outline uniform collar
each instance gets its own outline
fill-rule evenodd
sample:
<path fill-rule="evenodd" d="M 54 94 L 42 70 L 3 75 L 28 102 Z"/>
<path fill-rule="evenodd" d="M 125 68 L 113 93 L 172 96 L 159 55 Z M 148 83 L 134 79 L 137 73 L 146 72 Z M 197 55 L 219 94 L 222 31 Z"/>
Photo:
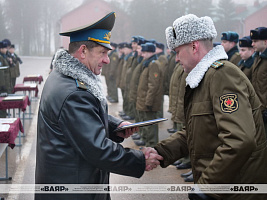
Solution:
<path fill-rule="evenodd" d="M 244 63 L 244 67 L 248 68 L 252 68 L 250 67 L 252 66 L 254 62 L 254 58 L 252 56 L 248 58 Z"/>
<path fill-rule="evenodd" d="M 267 49 L 265 49 L 265 51 L 260 54 L 260 57 L 266 59 L 267 59 Z"/>
<path fill-rule="evenodd" d="M 110 50 L 109 56 L 112 56 L 113 53 L 118 51 L 115 49 L 111 51 Z"/>
<path fill-rule="evenodd" d="M 237 52 L 238 52 L 238 48 L 239 47 L 235 46 L 227 52 L 228 58 L 229 61 L 233 55 Z"/>
<path fill-rule="evenodd" d="M 218 45 L 208 52 L 196 66 L 196 67 L 192 69 L 192 70 L 188 75 L 186 79 L 186 84 L 190 86 L 191 89 L 198 87 L 199 84 L 203 78 L 205 74 L 208 70 L 212 63 L 218 60 L 224 59 L 228 59 L 228 57 L 222 45 Z"/>
<path fill-rule="evenodd" d="M 106 101 L 102 86 L 101 80 L 100 80 L 99 76 L 96 75 L 83 64 L 76 58 L 72 56 L 66 51 L 62 49 L 59 49 L 56 53 L 53 63 L 54 68 L 60 73 L 64 75 L 84 83 L 88 87 L 88 91 L 94 95 L 103 105 L 103 108 L 105 105 L 105 101 Z"/>
<path fill-rule="evenodd" d="M 148 67 L 148 66 L 153 60 L 157 60 L 157 55 L 155 54 L 153 55 L 149 58 L 146 60 L 144 60 L 143 65 L 144 67 Z"/>

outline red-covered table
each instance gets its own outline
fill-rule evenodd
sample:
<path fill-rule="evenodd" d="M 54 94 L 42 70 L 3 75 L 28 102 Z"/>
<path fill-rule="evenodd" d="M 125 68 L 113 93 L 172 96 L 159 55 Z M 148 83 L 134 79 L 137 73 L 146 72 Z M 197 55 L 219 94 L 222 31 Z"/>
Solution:
<path fill-rule="evenodd" d="M 37 81 L 40 85 L 43 80 L 43 77 L 40 75 L 27 75 L 25 78 L 24 76 L 23 83 L 29 81 L 29 82 L 33 82 L 37 83 Z"/>
<path fill-rule="evenodd" d="M 19 118 L 21 114 L 21 110 L 23 112 L 22 117 L 23 115 L 23 121 L 22 123 L 24 127 L 25 116 L 24 114 L 27 107 L 28 106 L 30 106 L 30 101 L 28 96 L 23 96 L 9 95 L 11 96 L 4 97 L 0 97 L 0 110 L 4 110 L 8 109 L 8 113 L 10 114 L 10 109 L 13 109 L 13 118 L 15 115 L 15 109 L 18 109 L 19 111 Z"/>
<path fill-rule="evenodd" d="M 0 125 L 0 143 L 8 143 L 8 147 L 9 146 L 13 149 L 15 146 L 15 140 L 20 130 L 23 134 L 24 132 L 24 131 L 20 118 L 0 118 L 0 123 L 3 125 Z M 9 125 L 9 126 L 8 130 L 4 130 L 4 128 L 1 128 L 5 125 Z"/>
<path fill-rule="evenodd" d="M 29 104 L 30 106 L 30 101 L 28 96 L 17 96 L 13 95 L 15 96 L 1 97 L 0 98 L 0 110 L 10 109 L 14 109 L 16 108 L 20 109 L 24 112 Z"/>
<path fill-rule="evenodd" d="M 6 162 L 6 176 L 4 177 L 0 177 L 0 180 L 10 180 L 13 178 L 8 176 L 8 153 L 7 146 L 9 146 L 13 149 L 15 146 L 15 140 L 19 132 L 20 135 L 20 132 L 24 132 L 24 130 L 20 120 L 20 118 L 0 118 L 0 156 L 2 155 L 5 150 Z"/>
<path fill-rule="evenodd" d="M 31 91 L 35 91 L 35 97 L 39 96 L 38 95 L 38 88 L 37 84 L 16 84 L 14 87 L 13 91 L 14 93 L 18 91 L 23 91 L 25 93 L 27 90 L 29 93 L 29 97 L 31 92 Z"/>

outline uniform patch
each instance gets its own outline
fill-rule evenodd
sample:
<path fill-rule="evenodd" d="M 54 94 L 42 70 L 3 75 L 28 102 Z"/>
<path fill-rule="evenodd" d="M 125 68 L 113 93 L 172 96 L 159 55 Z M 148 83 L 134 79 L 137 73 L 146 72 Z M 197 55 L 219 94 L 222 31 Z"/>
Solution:
<path fill-rule="evenodd" d="M 77 80 L 76 79 L 76 84 L 78 88 L 84 89 L 87 90 L 88 88 L 84 83 Z"/>
<path fill-rule="evenodd" d="M 225 113 L 230 113 L 230 114 L 238 110 L 239 106 L 238 102 L 238 98 L 237 94 L 225 94 L 220 97 L 220 104 L 221 110 Z"/>
<path fill-rule="evenodd" d="M 154 73 L 154 77 L 157 78 L 158 77 L 158 73 Z"/>

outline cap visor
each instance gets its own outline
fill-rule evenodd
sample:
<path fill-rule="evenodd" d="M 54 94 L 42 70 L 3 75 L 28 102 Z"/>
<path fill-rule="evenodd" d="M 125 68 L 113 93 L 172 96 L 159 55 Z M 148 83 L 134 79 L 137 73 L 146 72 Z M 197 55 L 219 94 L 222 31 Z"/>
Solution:
<path fill-rule="evenodd" d="M 106 43 L 95 42 L 102 46 L 108 48 L 110 50 L 112 50 L 112 48 L 110 44 Z"/>

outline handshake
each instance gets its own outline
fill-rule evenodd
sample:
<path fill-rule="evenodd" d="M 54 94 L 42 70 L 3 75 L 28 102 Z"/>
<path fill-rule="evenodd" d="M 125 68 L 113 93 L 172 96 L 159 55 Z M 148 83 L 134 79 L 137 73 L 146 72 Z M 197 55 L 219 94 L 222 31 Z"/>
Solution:
<path fill-rule="evenodd" d="M 163 160 L 163 157 L 159 155 L 157 151 L 153 148 L 149 147 L 141 147 L 140 150 L 144 153 L 146 161 L 146 169 L 144 170 L 149 171 L 155 168 L 160 164 L 160 160 Z"/>

